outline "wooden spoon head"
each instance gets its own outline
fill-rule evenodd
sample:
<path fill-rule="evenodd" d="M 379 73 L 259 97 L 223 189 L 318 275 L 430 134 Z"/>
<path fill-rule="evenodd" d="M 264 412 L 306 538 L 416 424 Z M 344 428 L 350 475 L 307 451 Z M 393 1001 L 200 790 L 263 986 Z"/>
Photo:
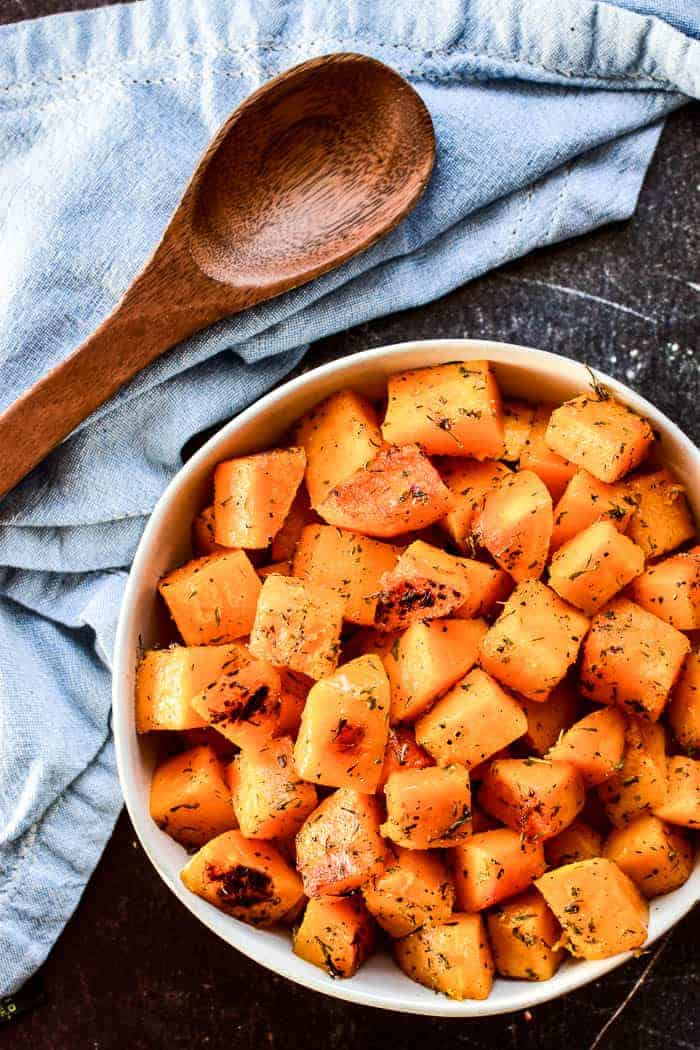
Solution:
<path fill-rule="evenodd" d="M 430 116 L 418 94 L 395 72 L 376 60 L 357 54 L 337 54 L 309 61 L 275 78 L 252 95 L 222 127 L 203 159 L 192 183 L 189 249 L 202 272 L 219 282 L 248 289 L 261 300 L 308 281 L 366 248 L 399 223 L 417 201 L 428 182 L 434 162 L 435 140 Z"/>

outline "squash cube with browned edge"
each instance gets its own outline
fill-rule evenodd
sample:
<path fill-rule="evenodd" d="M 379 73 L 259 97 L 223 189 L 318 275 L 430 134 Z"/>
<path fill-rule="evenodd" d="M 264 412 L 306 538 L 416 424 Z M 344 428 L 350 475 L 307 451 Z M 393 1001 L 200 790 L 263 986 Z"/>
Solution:
<path fill-rule="evenodd" d="M 585 800 L 584 783 L 577 769 L 569 762 L 552 762 L 541 759 L 526 758 L 495 760 L 489 765 L 484 775 L 479 793 L 479 804 L 489 813 L 528 839 L 547 839 L 557 834 L 573 821 L 583 808 Z"/>
<path fill-rule="evenodd" d="M 387 855 L 385 866 L 362 890 L 367 908 L 381 927 L 393 937 L 403 937 L 421 926 L 441 922 L 451 915 L 454 904 L 454 888 L 451 876 L 442 859 L 433 851 L 412 850 L 395 847 L 394 851 Z"/>
<path fill-rule="evenodd" d="M 526 749 L 541 757 L 555 744 L 563 732 L 574 724 L 580 708 L 580 699 L 569 678 L 565 678 L 554 689 L 545 702 L 529 700 L 522 696 L 517 698 L 527 718 L 527 728 L 521 739 Z"/>
<path fill-rule="evenodd" d="M 426 926 L 394 942 L 394 950 L 397 963 L 408 977 L 455 1000 L 475 999 L 480 1000 L 487 999 L 492 987 L 494 967 L 490 949 L 481 915 L 456 913 L 442 922 Z"/>
<path fill-rule="evenodd" d="M 505 605 L 501 614 L 482 640 L 480 648 L 480 663 L 485 670 L 506 686 L 533 700 L 544 701 L 563 678 L 577 657 L 580 646 L 589 626 L 589 620 L 583 613 L 564 602 L 555 592 L 538 580 L 528 580 L 519 584 Z"/>
<path fill-rule="evenodd" d="M 452 866 L 458 908 L 471 912 L 490 907 L 502 900 L 526 889 L 543 873 L 546 867 L 542 842 L 527 841 L 517 832 L 509 828 L 497 828 L 474 834 L 452 851 Z"/>
<path fill-rule="evenodd" d="M 211 747 L 203 744 L 160 761 L 153 774 L 150 793 L 150 814 L 155 823 L 177 841 L 187 847 L 198 847 L 220 834 L 237 826 L 231 803 L 231 795 L 224 778 L 222 763 Z"/>
<path fill-rule="evenodd" d="M 429 459 L 417 445 L 389 446 L 381 450 L 366 466 L 359 469 L 346 480 L 335 485 L 317 506 L 318 515 L 329 524 L 352 531 L 379 538 L 389 538 L 427 527 L 443 518 L 453 505 L 453 497 Z"/>
<path fill-rule="evenodd" d="M 207 723 L 191 706 L 191 699 L 228 668 L 236 667 L 250 659 L 244 646 L 238 643 L 218 646 L 171 646 L 165 649 L 147 651 L 139 663 L 136 673 L 136 707 L 135 718 L 137 734 L 156 730 L 185 730 L 204 727 Z"/>
<path fill-rule="evenodd" d="M 476 541 L 488 551 L 500 567 L 518 582 L 529 579 L 537 579 L 542 575 L 548 556 L 553 526 L 553 512 L 551 495 L 543 482 L 534 472 L 524 470 L 505 477 L 486 494 L 480 511 L 476 515 L 473 528 Z"/>
<path fill-rule="evenodd" d="M 673 891 L 685 883 L 691 874 L 693 866 L 693 848 L 688 836 L 677 828 L 667 825 L 654 814 L 643 814 L 625 828 L 613 830 L 605 841 L 604 856 L 615 862 L 622 871 L 631 878 L 645 897 L 650 898 Z"/>
<path fill-rule="evenodd" d="M 331 588 L 290 577 L 271 575 L 264 580 L 250 637 L 249 649 L 254 656 L 318 679 L 332 673 L 337 665 L 340 638 L 345 602 Z"/>
<path fill-rule="evenodd" d="M 691 752 L 700 751 L 700 648 L 696 648 L 687 656 L 667 709 L 669 723 L 681 749 Z"/>
<path fill-rule="evenodd" d="M 415 723 L 416 741 L 427 750 L 440 765 L 460 764 L 470 769 L 519 738 L 527 729 L 527 719 L 518 702 L 501 688 L 495 680 L 480 668 L 474 668 Z"/>
<path fill-rule="evenodd" d="M 399 547 L 327 525 L 313 523 L 302 530 L 294 557 L 293 575 L 313 585 L 321 585 L 333 589 L 345 603 L 344 619 L 355 624 L 369 626 L 373 624 L 382 575 L 392 572 L 400 553 Z"/>
<path fill-rule="evenodd" d="M 591 628 L 584 644 L 580 675 L 580 688 L 583 695 L 600 703 L 616 704 L 632 715 L 655 722 L 662 713 L 672 688 L 679 675 L 690 644 L 685 635 L 626 598 L 618 598 L 601 610 L 592 621 Z"/>
<path fill-rule="evenodd" d="M 474 538 L 472 532 L 472 525 L 487 493 L 499 483 L 501 479 L 511 474 L 508 467 L 496 460 L 489 459 L 481 461 L 471 458 L 454 458 L 441 461 L 438 466 L 441 476 L 452 494 L 454 502 L 453 507 L 441 522 L 441 526 L 456 546 L 466 553 L 474 553 Z"/>
<path fill-rule="evenodd" d="M 281 683 L 280 673 L 270 662 L 262 660 L 250 660 L 241 665 L 227 668 L 191 700 L 192 707 L 207 723 L 238 747 L 259 746 L 265 744 L 270 737 L 280 735 Z"/>
<path fill-rule="evenodd" d="M 206 645 L 225 644 L 249 634 L 252 626 L 261 585 L 258 575 L 244 550 L 234 550 L 192 560 L 165 576 L 161 581 L 158 588 L 186 645 Z"/>
<path fill-rule="evenodd" d="M 526 446 L 535 417 L 536 405 L 530 402 L 518 399 L 505 398 L 503 401 L 504 437 L 503 449 L 500 457 L 510 463 L 517 464 Z"/>
<path fill-rule="evenodd" d="M 656 559 L 674 550 L 683 543 L 694 538 L 696 534 L 695 524 L 687 500 L 684 487 L 669 470 L 663 469 L 652 473 L 634 476 L 628 480 L 628 493 L 637 505 L 628 527 L 627 535 L 644 550 L 647 559 Z"/>
<path fill-rule="evenodd" d="M 348 787 L 373 794 L 377 789 L 381 775 L 388 736 L 390 705 L 389 682 L 380 657 L 370 654 L 351 661 L 338 668 L 334 674 L 316 683 L 308 694 L 294 751 L 296 766 L 304 780 L 332 787 Z"/>
<path fill-rule="evenodd" d="M 297 428 L 295 440 L 306 450 L 306 482 L 312 506 L 318 507 L 332 488 L 351 477 L 356 471 L 366 466 L 378 452 L 383 443 L 374 407 L 366 398 L 354 391 L 345 389 L 332 394 L 303 417 Z"/>
<path fill-rule="evenodd" d="M 560 927 L 552 912 L 541 895 L 533 888 L 499 905 L 487 915 L 487 928 L 496 970 L 501 976 L 517 979 L 539 981 L 550 979 L 558 969 L 565 955 L 564 950 L 558 946 Z"/>
<path fill-rule="evenodd" d="M 620 533 L 611 521 L 601 521 L 590 526 L 560 547 L 553 557 L 549 569 L 548 583 L 562 598 L 592 617 L 595 613 L 644 571 L 644 552 L 626 536 Z"/>
<path fill-rule="evenodd" d="M 231 916 L 256 926 L 271 926 L 278 922 L 298 904 L 303 894 L 302 882 L 298 874 L 273 844 L 262 840 L 248 840 L 237 829 L 220 835 L 203 846 L 189 861 L 180 874 L 182 881 L 189 890 Z"/>
<path fill-rule="evenodd" d="M 613 862 L 605 858 L 594 858 L 559 867 L 541 876 L 535 884 L 562 926 L 564 946 L 576 957 L 591 960 L 607 958 L 619 953 L 641 947 L 647 938 L 648 905 L 630 878 Z"/>
<path fill-rule="evenodd" d="M 519 466 L 520 471 L 532 471 L 544 482 L 554 502 L 559 500 L 571 479 L 576 472 L 576 466 L 546 444 L 545 436 L 552 412 L 556 406 L 546 403 L 537 406 L 527 438 L 520 455 Z"/>
<path fill-rule="evenodd" d="M 662 802 L 654 807 L 654 813 L 662 819 L 670 823 L 694 829 L 700 829 L 700 761 L 681 755 L 675 755 L 668 758 L 667 773 L 667 789 L 665 797 Z"/>
<path fill-rule="evenodd" d="M 610 485 L 599 480 L 585 470 L 578 470 L 568 483 L 554 509 L 554 524 L 551 546 L 552 551 L 556 551 L 580 532 L 599 521 L 610 521 L 621 533 L 625 533 L 636 506 L 635 500 L 631 497 L 624 481 Z"/>
<path fill-rule="evenodd" d="M 587 788 L 595 786 L 612 777 L 620 768 L 625 746 L 626 719 L 618 708 L 604 708 L 596 710 L 571 726 L 548 752 L 546 757 L 552 761 L 569 762 L 578 769 Z"/>
<path fill-rule="evenodd" d="M 686 631 L 700 630 L 700 545 L 688 551 L 674 555 L 651 566 L 630 585 L 629 596 L 641 606 L 675 628 Z"/>
<path fill-rule="evenodd" d="M 266 548 L 283 525 L 304 475 L 306 457 L 303 448 L 285 448 L 267 451 L 222 462 L 217 465 L 214 472 L 215 541 L 229 547 L 248 548 Z"/>
<path fill-rule="evenodd" d="M 499 456 L 503 449 L 504 427 L 500 393 L 490 363 L 486 361 L 469 361 L 461 363 L 452 363 L 398 373 L 389 377 L 387 387 L 388 405 L 382 428 L 383 437 L 388 442 L 399 445 L 417 442 L 431 455 L 470 456 L 480 459 Z"/>
<path fill-rule="evenodd" d="M 609 821 L 616 827 L 624 827 L 646 810 L 650 810 L 661 804 L 666 797 L 667 783 L 667 767 L 665 749 L 665 734 L 662 724 L 650 723 L 629 719 L 625 731 L 625 747 L 619 769 L 608 779 L 597 787 L 597 791 Z"/>
<path fill-rule="evenodd" d="M 398 845 L 410 849 L 425 849 L 446 847 L 455 845 L 471 834 L 471 796 L 469 774 L 465 767 L 455 765 L 447 767 L 435 767 L 401 770 L 390 775 L 384 787 L 388 820 L 381 826 L 381 833 Z"/>
<path fill-rule="evenodd" d="M 545 437 L 548 446 L 603 482 L 614 483 L 635 468 L 646 456 L 655 439 L 652 429 L 647 421 L 613 398 L 592 393 L 579 396 L 561 405 L 552 412 Z"/>
<path fill-rule="evenodd" d="M 286 839 L 295 835 L 310 813 L 316 808 L 318 801 L 315 787 L 301 779 L 294 763 L 292 739 L 286 736 L 270 740 L 258 748 L 245 747 L 235 760 L 234 788 L 232 794 L 233 806 L 241 832 L 249 839 Z"/>
<path fill-rule="evenodd" d="M 462 605 L 469 598 L 469 583 L 460 559 L 421 540 L 416 540 L 400 555 L 393 570 L 382 577 L 380 594 L 375 613 L 375 623 L 384 630 L 402 630 L 415 621 L 445 617 Z"/>
<path fill-rule="evenodd" d="M 381 810 L 379 802 L 375 797 L 351 788 L 340 788 L 325 799 L 310 815 L 296 836 L 297 866 L 302 878 L 305 892 L 309 897 L 328 896 L 343 896 L 361 887 L 383 868 L 386 852 L 386 848 L 380 832 Z"/>
<path fill-rule="evenodd" d="M 418 745 L 412 728 L 407 726 L 399 726 L 389 729 L 384 761 L 377 790 L 383 792 L 385 784 L 392 773 L 406 769 L 421 769 L 436 765 L 434 760 L 423 748 Z"/>
<path fill-rule="evenodd" d="M 577 819 L 555 836 L 547 840 L 544 845 L 546 861 L 549 867 L 557 867 L 577 861 L 603 856 L 603 838 L 600 832 L 594 827 L 582 820 Z"/>
<path fill-rule="evenodd" d="M 308 962 L 324 970 L 333 978 L 348 978 L 354 975 L 372 951 L 375 939 L 373 922 L 360 897 L 354 896 L 348 898 L 328 897 L 312 898 L 307 903 L 301 923 L 293 934 L 293 950 L 296 955 Z"/>

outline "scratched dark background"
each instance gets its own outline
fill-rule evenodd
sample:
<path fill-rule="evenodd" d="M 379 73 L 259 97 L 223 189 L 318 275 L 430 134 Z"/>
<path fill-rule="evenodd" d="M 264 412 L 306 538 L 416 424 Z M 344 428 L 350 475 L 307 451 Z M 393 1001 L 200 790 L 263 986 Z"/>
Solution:
<path fill-rule="evenodd" d="M 700 915 L 697 911 L 645 955 L 573 995 L 523 1013 L 470 1022 L 438 1021 L 365 1009 L 323 997 L 275 977 L 219 941 L 178 904 L 161 883 L 139 846 L 124 814 L 77 911 L 40 974 L 46 1002 L 0 1033 L 0 1046 L 20 1050 L 187 1050 L 202 1047 L 212 1050 L 303 1050 L 311 1041 L 332 1050 L 361 1046 L 366 1050 L 417 1050 L 443 1041 L 461 1050 L 559 1048 L 570 1050 L 696 1050 L 700 1045 L 697 999 L 699 971 Z M 698 106 L 670 117 L 632 220 L 533 255 L 470 284 L 431 305 L 374 322 L 316 345 L 304 367 L 353 351 L 411 338 L 478 336 L 536 346 L 588 361 L 622 379 L 657 403 L 697 441 L 700 437 L 700 373 L 697 314 L 700 286 L 698 242 Z M 0 0 L 0 23 L 62 11 L 99 6 L 98 0 Z"/>

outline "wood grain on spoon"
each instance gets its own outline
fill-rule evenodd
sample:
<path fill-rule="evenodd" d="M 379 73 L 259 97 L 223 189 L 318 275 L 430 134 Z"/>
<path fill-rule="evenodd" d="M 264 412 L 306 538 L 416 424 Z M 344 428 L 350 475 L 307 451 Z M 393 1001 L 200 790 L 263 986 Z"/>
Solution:
<path fill-rule="evenodd" d="M 340 54 L 311 60 L 270 81 L 248 98 L 224 124 L 204 154 L 155 252 L 108 318 L 77 350 L 0 414 L 0 496 L 10 490 L 65 437 L 122 386 L 165 351 L 198 330 L 317 277 L 373 244 L 405 218 L 427 185 L 434 162 L 435 144 L 430 116 L 418 94 L 395 71 L 364 55 Z"/>

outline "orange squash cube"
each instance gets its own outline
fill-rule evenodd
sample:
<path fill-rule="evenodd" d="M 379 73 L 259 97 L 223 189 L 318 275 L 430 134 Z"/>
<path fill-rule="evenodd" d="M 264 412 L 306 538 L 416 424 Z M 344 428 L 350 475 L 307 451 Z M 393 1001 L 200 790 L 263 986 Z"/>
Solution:
<path fill-rule="evenodd" d="M 460 559 L 461 567 L 464 572 L 469 595 L 466 601 L 453 612 L 453 617 L 468 620 L 477 617 L 490 617 L 498 612 L 513 591 L 514 585 L 513 578 L 504 570 L 483 562 L 464 557 Z"/>
<path fill-rule="evenodd" d="M 560 930 L 558 922 L 540 894 L 533 888 L 498 906 L 487 915 L 487 928 L 496 970 L 501 976 L 524 980 L 549 980 L 560 966 L 565 953 L 558 945 Z"/>
<path fill-rule="evenodd" d="M 485 772 L 479 792 L 479 803 L 487 812 L 529 839 L 546 839 L 554 836 L 574 820 L 583 808 L 585 799 L 584 784 L 578 771 L 570 762 L 555 762 L 539 759 L 526 758 L 494 760 Z"/>
<path fill-rule="evenodd" d="M 521 582 L 506 603 L 501 614 L 481 641 L 480 650 L 480 662 L 483 668 L 500 682 L 530 699 L 544 702 L 577 658 L 579 648 L 589 626 L 588 618 L 561 599 L 555 592 L 539 581 L 528 580 Z"/>
<path fill-rule="evenodd" d="M 683 634 L 626 598 L 617 598 L 596 615 L 584 644 L 579 686 L 584 695 L 600 703 L 616 704 L 631 714 L 655 722 L 665 707 L 670 691 L 679 675 L 690 644 Z"/>
<path fill-rule="evenodd" d="M 238 747 L 263 745 L 270 737 L 280 735 L 281 681 L 279 671 L 267 661 L 249 660 L 243 663 L 229 666 L 213 681 L 191 700 L 192 707 L 201 716 L 205 723 L 213 727 L 227 739 Z"/>
<path fill-rule="evenodd" d="M 510 474 L 509 469 L 497 460 L 480 460 L 469 458 L 444 459 L 439 465 L 441 476 L 452 494 L 454 502 L 453 507 L 442 521 L 441 526 L 457 547 L 463 551 L 473 553 L 474 541 L 472 526 L 486 494 L 498 484 L 500 480 Z"/>
<path fill-rule="evenodd" d="M 286 561 L 282 562 L 274 562 L 264 566 L 260 566 L 257 570 L 259 577 L 263 579 L 270 575 L 278 575 L 289 576 L 293 575 L 291 562 Z"/>
<path fill-rule="evenodd" d="M 582 820 L 577 819 L 556 835 L 545 842 L 545 857 L 549 867 L 557 867 L 579 861 L 603 856 L 603 839 L 601 833 L 594 827 Z"/>
<path fill-rule="evenodd" d="M 213 503 L 203 509 L 194 519 L 192 525 L 192 546 L 196 556 L 205 556 L 213 554 L 227 552 L 228 548 L 216 542 L 215 535 L 215 515 Z"/>
<path fill-rule="evenodd" d="M 693 866 L 693 850 L 687 835 L 676 828 L 670 827 L 653 814 L 643 814 L 625 828 L 613 830 L 605 841 L 604 856 L 615 863 L 637 886 L 644 896 L 650 898 L 673 891 L 685 883 L 691 874 Z"/>
<path fill-rule="evenodd" d="M 605 708 L 597 710 L 586 716 L 569 728 L 547 754 L 548 760 L 569 762 L 578 769 L 587 787 L 595 786 L 608 779 L 619 771 L 625 746 L 626 719 L 618 708 Z"/>
<path fill-rule="evenodd" d="M 380 833 L 381 809 L 378 800 L 373 796 L 348 788 L 340 788 L 325 799 L 310 815 L 296 836 L 297 867 L 301 875 L 307 897 L 343 896 L 361 887 L 383 868 L 386 852 L 386 848 Z"/>
<path fill-rule="evenodd" d="M 493 982 L 493 960 L 481 916 L 456 913 L 440 923 L 425 926 L 407 936 L 396 941 L 394 945 L 395 958 L 400 968 L 412 979 L 455 1000 L 475 999 L 480 1000 L 488 998 Z"/>
<path fill-rule="evenodd" d="M 443 861 L 435 852 L 397 848 L 387 856 L 384 868 L 362 889 L 367 908 L 381 927 L 393 937 L 404 937 L 423 925 L 438 923 L 450 917 L 454 904 L 454 888 L 451 877 Z"/>
<path fill-rule="evenodd" d="M 700 761 L 681 755 L 674 755 L 668 759 L 667 772 L 667 790 L 662 802 L 653 807 L 655 815 L 672 824 L 684 826 L 693 829 L 700 829 Z"/>
<path fill-rule="evenodd" d="M 347 479 L 336 484 L 317 505 L 318 513 L 328 524 L 379 538 L 391 538 L 411 531 L 425 528 L 440 520 L 452 508 L 453 498 L 431 462 L 417 445 L 393 446 L 381 450 L 366 466 L 359 469 Z"/>
<path fill-rule="evenodd" d="M 504 439 L 503 450 L 500 457 L 510 463 L 517 463 L 526 445 L 535 417 L 536 405 L 525 400 L 505 398 L 503 402 L 504 430 Z"/>
<path fill-rule="evenodd" d="M 266 548 L 284 523 L 298 488 L 304 476 L 306 458 L 304 448 L 284 448 L 237 458 L 219 463 L 214 470 L 215 541 L 223 546 L 242 548 Z"/>
<path fill-rule="evenodd" d="M 447 767 L 437 767 L 401 770 L 390 775 L 384 787 L 388 820 L 381 826 L 381 833 L 398 845 L 410 849 L 428 849 L 455 845 L 471 834 L 471 797 L 469 775 L 464 767 L 454 765 Z"/>
<path fill-rule="evenodd" d="M 573 956 L 585 959 L 601 959 L 643 946 L 647 936 L 648 906 L 632 881 L 612 861 L 605 858 L 595 858 L 558 867 L 537 879 L 536 886 L 562 926 L 564 945 Z"/>
<path fill-rule="evenodd" d="M 314 783 L 335 787 L 347 787 L 370 793 L 376 792 L 381 775 L 388 736 L 390 701 L 389 682 L 380 658 L 375 655 L 366 655 L 344 664 L 331 676 L 316 683 L 308 694 L 294 751 L 296 767 L 303 778 Z"/>
<path fill-rule="evenodd" d="M 388 378 L 388 405 L 381 431 L 385 441 L 399 445 L 417 442 L 431 455 L 470 456 L 480 459 L 500 456 L 503 446 L 504 429 L 500 393 L 489 361 L 467 361 L 436 366 L 394 374 Z"/>
<path fill-rule="evenodd" d="M 668 721 L 681 748 L 691 752 L 700 750 L 700 649 L 695 649 L 688 654 L 668 707 Z"/>
<path fill-rule="evenodd" d="M 481 510 L 477 513 L 474 528 L 476 539 L 491 555 L 497 563 L 517 581 L 540 578 L 548 557 L 553 525 L 552 500 L 547 488 L 538 476 L 530 471 L 521 471 L 503 478 L 499 484 L 486 494 Z"/>
<path fill-rule="evenodd" d="M 399 630 L 418 620 L 432 619 L 446 616 L 462 605 L 469 597 L 467 577 L 460 559 L 421 540 L 416 540 L 400 555 L 392 572 L 385 574 L 381 581 L 381 590 L 375 614 L 375 623 L 385 630 Z"/>
<path fill-rule="evenodd" d="M 433 756 L 439 765 L 458 763 L 470 769 L 522 736 L 528 726 L 526 716 L 515 699 L 504 691 L 494 679 L 480 668 L 474 668 L 415 723 L 416 741 Z"/>
<path fill-rule="evenodd" d="M 293 744 L 289 736 L 271 740 L 258 748 L 245 747 L 235 759 L 234 789 L 232 794 L 233 806 L 241 832 L 249 839 L 285 839 L 294 836 L 318 802 L 316 790 L 313 785 L 302 780 L 294 764 Z"/>
<path fill-rule="evenodd" d="M 250 637 L 249 648 L 252 655 L 317 679 L 332 673 L 337 665 L 340 635 L 345 604 L 335 591 L 327 587 L 290 577 L 271 575 L 265 579 L 260 595 Z"/>
<path fill-rule="evenodd" d="M 623 481 L 610 485 L 600 481 L 584 470 L 578 470 L 568 483 L 554 510 L 554 524 L 551 546 L 552 551 L 556 551 L 580 532 L 599 521 L 610 521 L 621 533 L 625 532 L 636 506 L 635 500 L 629 495 L 627 486 Z"/>
<path fill-rule="evenodd" d="M 303 892 L 301 878 L 284 857 L 271 843 L 260 840 L 248 840 L 236 829 L 218 836 L 207 843 L 191 858 L 181 873 L 182 883 L 192 892 L 233 917 L 256 926 L 271 926 L 283 919 L 301 900 Z"/>
<path fill-rule="evenodd" d="M 352 623 L 368 626 L 373 625 L 381 577 L 394 569 L 400 551 L 398 547 L 330 526 L 321 524 L 305 526 L 301 534 L 294 557 L 293 575 L 313 585 L 322 585 L 335 591 L 345 604 L 344 619 Z"/>
<path fill-rule="evenodd" d="M 405 769 L 420 769 L 435 765 L 434 760 L 424 749 L 417 744 L 413 729 L 407 726 L 398 726 L 389 729 L 386 751 L 377 790 L 382 792 L 390 774 Z"/>
<path fill-rule="evenodd" d="M 593 393 L 579 396 L 561 405 L 552 412 L 545 437 L 548 446 L 603 482 L 614 483 L 635 468 L 646 456 L 655 439 L 649 422 L 610 396 L 601 397 Z"/>
<path fill-rule="evenodd" d="M 296 738 L 301 721 L 301 717 L 306 700 L 312 684 L 313 680 L 302 674 L 291 671 L 286 668 L 278 668 L 280 675 L 280 681 L 281 689 L 278 734 L 283 735 L 289 735 Z"/>
<path fill-rule="evenodd" d="M 356 897 L 346 898 L 322 897 L 308 900 L 303 918 L 293 937 L 293 951 L 297 956 L 329 973 L 333 978 L 348 978 L 354 975 L 374 948 L 374 929 L 372 920 L 361 900 Z"/>
<path fill-rule="evenodd" d="M 150 814 L 155 823 L 170 836 L 187 847 L 197 847 L 236 825 L 230 793 L 224 779 L 222 763 L 212 748 L 204 744 L 161 761 L 155 769 L 151 783 L 150 800 Z"/>
<path fill-rule="evenodd" d="M 674 555 L 651 566 L 633 581 L 629 591 L 630 597 L 641 606 L 675 628 L 686 631 L 700 630 L 700 545 L 686 552 Z"/>
<path fill-rule="evenodd" d="M 528 700 L 522 696 L 518 698 L 527 720 L 527 728 L 521 739 L 523 744 L 528 751 L 533 751 L 541 757 L 555 744 L 563 732 L 575 722 L 580 706 L 580 700 L 570 680 L 566 678 L 554 688 L 546 702 Z"/>
<path fill-rule="evenodd" d="M 610 778 L 599 786 L 597 791 L 608 818 L 615 827 L 624 827 L 646 810 L 653 809 L 662 803 L 666 796 L 667 784 L 667 765 L 665 751 L 665 734 L 662 726 L 657 723 L 645 723 L 630 718 L 625 731 L 625 748 L 619 770 Z"/>
<path fill-rule="evenodd" d="M 620 533 L 610 521 L 601 521 L 590 526 L 563 545 L 553 556 L 549 570 L 549 586 L 568 602 L 592 616 L 620 591 L 644 571 L 644 552 L 626 536 Z"/>
<path fill-rule="evenodd" d="M 317 507 L 334 486 L 347 480 L 358 470 L 366 466 L 382 446 L 382 438 L 374 407 L 366 398 L 351 390 L 342 390 L 328 397 L 303 417 L 297 429 L 295 440 L 306 451 L 306 482 L 312 506 Z"/>
<path fill-rule="evenodd" d="M 576 470 L 576 466 L 551 448 L 545 440 L 545 436 L 552 412 L 555 406 L 551 404 L 541 404 L 536 407 L 534 418 L 527 439 L 520 456 L 519 467 L 520 471 L 530 471 L 539 476 L 549 491 L 553 502 L 559 500 Z"/>
<path fill-rule="evenodd" d="M 234 550 L 228 552 L 195 559 L 166 575 L 157 586 L 186 645 L 212 645 L 229 643 L 249 633 L 252 625 L 261 584 L 258 575 L 244 551 Z"/>
<path fill-rule="evenodd" d="M 460 909 L 471 912 L 478 911 L 489 907 L 528 888 L 546 869 L 542 842 L 526 840 L 517 832 L 509 828 L 496 828 L 474 834 L 452 851 L 452 862 L 457 904 Z"/>
<path fill-rule="evenodd" d="M 228 667 L 237 666 L 250 658 L 242 645 L 234 643 L 230 645 L 188 647 L 173 645 L 166 649 L 147 651 L 138 665 L 136 676 L 136 708 L 135 717 L 137 734 L 156 730 L 186 730 L 205 727 L 206 723 L 191 706 L 190 700 Z"/>
<path fill-rule="evenodd" d="M 674 550 L 683 543 L 694 538 L 696 533 L 695 524 L 686 497 L 684 488 L 675 478 L 669 470 L 661 470 L 629 478 L 628 492 L 637 505 L 627 530 L 629 537 L 643 549 L 647 559 L 656 559 Z"/>
<path fill-rule="evenodd" d="M 307 525 L 318 523 L 318 517 L 311 508 L 308 492 L 303 483 L 297 490 L 286 517 L 280 528 L 273 537 L 270 548 L 270 556 L 273 562 L 284 562 L 293 560 L 297 545 L 303 530 Z"/>

